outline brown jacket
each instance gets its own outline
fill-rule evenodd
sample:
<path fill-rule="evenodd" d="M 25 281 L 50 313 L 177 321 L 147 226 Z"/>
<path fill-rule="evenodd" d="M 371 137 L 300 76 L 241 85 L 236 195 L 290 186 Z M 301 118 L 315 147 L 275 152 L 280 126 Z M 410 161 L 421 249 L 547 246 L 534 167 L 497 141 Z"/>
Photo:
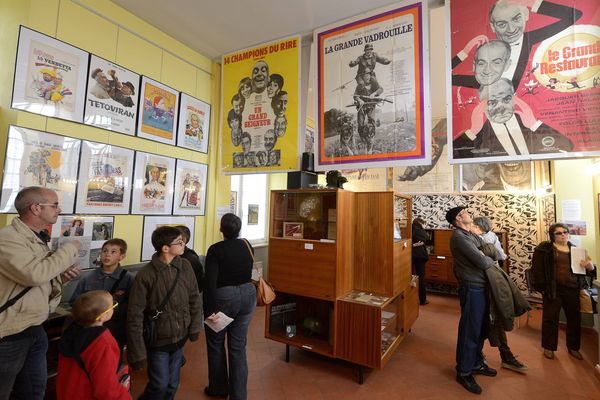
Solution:
<path fill-rule="evenodd" d="M 128 308 L 127 329 L 128 344 L 127 353 L 128 361 L 134 368 L 139 367 L 147 357 L 146 353 L 147 349 L 142 336 L 143 320 L 143 313 L 145 309 L 157 309 L 166 296 L 174 281 L 178 270 L 180 270 L 179 280 L 169 300 L 162 311 L 157 321 L 157 334 L 156 347 L 166 346 L 184 341 L 187 337 L 196 340 L 202 327 L 200 296 L 195 275 L 188 261 L 178 256 L 174 258 L 168 266 L 159 259 L 158 254 L 154 254 L 151 261 L 138 272 L 131 289 Z"/>

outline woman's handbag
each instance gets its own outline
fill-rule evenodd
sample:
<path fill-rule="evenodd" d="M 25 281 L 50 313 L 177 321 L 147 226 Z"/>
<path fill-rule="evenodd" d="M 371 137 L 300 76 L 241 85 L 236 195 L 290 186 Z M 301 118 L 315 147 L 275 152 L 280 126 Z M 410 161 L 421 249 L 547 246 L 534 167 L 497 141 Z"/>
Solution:
<path fill-rule="evenodd" d="M 592 300 L 588 290 L 585 289 L 581 289 L 579 294 L 580 300 L 580 312 L 583 313 L 589 313 L 589 314 L 593 313 Z"/>
<path fill-rule="evenodd" d="M 257 306 L 263 306 L 270 303 L 275 300 L 276 296 L 273 286 L 265 280 L 260 275 L 258 281 L 252 280 L 252 281 L 256 288 L 257 296 Z M 253 268 L 259 268 L 255 266 L 257 263 L 248 243 L 244 238 L 243 240 L 245 244 L 246 244 L 253 260 Z"/>

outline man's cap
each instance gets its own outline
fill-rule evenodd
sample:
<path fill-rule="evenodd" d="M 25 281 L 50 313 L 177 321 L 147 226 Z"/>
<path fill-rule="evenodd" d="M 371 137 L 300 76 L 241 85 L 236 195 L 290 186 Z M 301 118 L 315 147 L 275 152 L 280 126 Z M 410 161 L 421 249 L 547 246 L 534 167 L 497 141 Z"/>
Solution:
<path fill-rule="evenodd" d="M 43 68 L 39 71 L 43 74 L 47 74 L 51 76 L 52 77 L 56 77 L 56 71 L 50 68 Z"/>
<path fill-rule="evenodd" d="M 134 86 L 132 83 L 128 81 L 128 82 L 123 83 L 123 86 L 128 86 L 130 89 L 132 93 L 132 95 L 135 95 L 135 91 Z"/>
<path fill-rule="evenodd" d="M 364 48 L 365 52 L 367 50 L 373 50 L 373 45 L 371 44 L 366 44 Z"/>
<path fill-rule="evenodd" d="M 461 206 L 457 206 L 448 210 L 445 217 L 448 222 L 453 225 L 458 214 L 463 210 L 467 209 L 467 207 Z"/>

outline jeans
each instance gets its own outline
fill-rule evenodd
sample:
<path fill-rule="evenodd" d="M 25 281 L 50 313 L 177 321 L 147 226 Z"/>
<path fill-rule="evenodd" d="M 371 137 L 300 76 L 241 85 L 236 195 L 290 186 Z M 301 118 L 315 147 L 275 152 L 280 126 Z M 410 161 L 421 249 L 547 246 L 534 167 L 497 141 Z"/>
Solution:
<path fill-rule="evenodd" d="M 183 347 L 171 352 L 148 350 L 147 372 L 148 376 L 148 382 L 143 394 L 138 398 L 141 400 L 145 399 L 150 400 L 170 400 L 174 398 L 179 385 L 180 377 L 180 369 L 182 364 L 183 352 Z"/>
<path fill-rule="evenodd" d="M 248 368 L 246 356 L 246 347 L 248 327 L 256 306 L 256 291 L 253 283 L 247 283 L 242 285 L 221 287 L 216 290 L 216 303 L 218 310 L 233 318 L 233 322 L 220 332 L 216 333 L 210 328 L 205 329 L 206 335 L 209 377 L 209 391 L 216 395 L 229 395 L 229 400 L 243 400 L 247 398 L 247 388 Z M 227 335 L 227 354 L 225 350 L 225 339 Z"/>
<path fill-rule="evenodd" d="M 460 283 L 459 288 L 461 314 L 458 331 L 458 336 L 456 352 L 456 370 L 459 375 L 470 375 L 473 370 L 482 366 L 484 362 L 482 351 L 485 338 L 485 327 L 487 324 L 488 307 L 486 289 L 487 288 L 466 283 Z"/>
<path fill-rule="evenodd" d="M 561 306 L 564 310 L 567 321 L 566 334 L 567 348 L 573 350 L 579 350 L 581 341 L 581 321 L 579 289 L 557 285 L 556 291 L 556 295 L 552 300 L 544 293 L 543 300 L 542 331 L 542 347 L 549 350 L 556 351 L 558 345 L 559 317 Z"/>
<path fill-rule="evenodd" d="M 47 366 L 46 355 L 48 347 L 48 341 L 46 332 L 40 325 L 25 329 L 16 339 L 6 338 L 0 341 L 0 400 L 8 399 L 13 389 L 13 399 L 34 400 L 42 400 L 45 394 L 47 379 Z"/>

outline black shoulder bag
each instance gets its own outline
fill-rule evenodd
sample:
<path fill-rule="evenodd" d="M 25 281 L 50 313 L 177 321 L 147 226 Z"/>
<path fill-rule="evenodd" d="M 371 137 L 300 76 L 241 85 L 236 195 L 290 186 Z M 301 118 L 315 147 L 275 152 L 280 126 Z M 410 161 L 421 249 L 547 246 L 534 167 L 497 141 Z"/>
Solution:
<path fill-rule="evenodd" d="M 123 269 L 119 276 L 118 280 L 115 282 L 109 291 L 109 292 L 113 296 L 116 291 L 119 285 L 125 276 L 127 272 L 125 269 Z"/>
<path fill-rule="evenodd" d="M 163 313 L 163 308 L 167 303 L 171 296 L 177 284 L 180 274 L 180 270 L 178 267 L 175 279 L 173 284 L 166 295 L 164 299 L 160 304 L 157 309 L 145 309 L 143 314 L 143 335 L 144 341 L 147 347 L 152 347 L 152 346 L 156 340 L 157 331 L 156 324 L 159 315 Z"/>

